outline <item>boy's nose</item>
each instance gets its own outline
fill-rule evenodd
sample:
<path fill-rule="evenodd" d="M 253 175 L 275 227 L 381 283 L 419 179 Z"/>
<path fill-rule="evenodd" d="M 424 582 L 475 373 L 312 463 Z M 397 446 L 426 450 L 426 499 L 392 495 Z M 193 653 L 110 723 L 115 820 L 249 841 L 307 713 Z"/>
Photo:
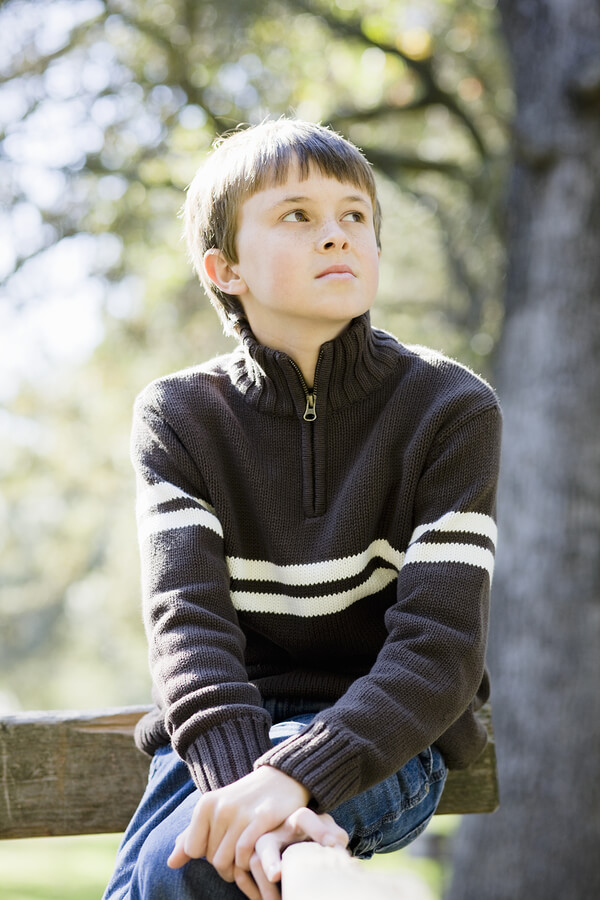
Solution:
<path fill-rule="evenodd" d="M 318 239 L 318 243 L 320 251 L 326 251 L 334 249 L 348 249 L 349 245 L 348 236 L 336 220 L 325 224 Z"/>

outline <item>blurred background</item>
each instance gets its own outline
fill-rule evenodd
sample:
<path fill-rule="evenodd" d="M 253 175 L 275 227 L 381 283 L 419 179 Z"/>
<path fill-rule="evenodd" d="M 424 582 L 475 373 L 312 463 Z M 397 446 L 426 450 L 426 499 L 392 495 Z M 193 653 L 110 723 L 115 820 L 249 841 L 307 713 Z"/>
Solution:
<path fill-rule="evenodd" d="M 588 898 L 600 884 L 593 858 L 600 836 L 600 647 L 600 246 L 600 10 L 582 0 L 269 0 L 3 0 L 0 9 L 0 704 L 2 712 L 148 703 L 149 681 L 141 616 L 129 435 L 132 400 L 151 379 L 232 347 L 187 263 L 178 216 L 187 186 L 218 133 L 282 113 L 332 125 L 360 146 L 374 165 L 384 214 L 382 276 L 373 322 L 408 343 L 424 343 L 454 356 L 490 380 L 499 391 L 506 422 L 500 513 L 500 546 L 490 653 L 503 806 L 492 817 L 470 817 L 453 839 L 456 822 L 437 822 L 429 845 L 439 848 L 422 890 L 457 898 Z M 0 886 L 2 900 L 99 897 L 112 862 L 115 839 L 52 843 L 38 884 L 26 883 L 23 862 L 46 853 L 39 841 L 0 846 L 0 865 L 12 874 Z"/>

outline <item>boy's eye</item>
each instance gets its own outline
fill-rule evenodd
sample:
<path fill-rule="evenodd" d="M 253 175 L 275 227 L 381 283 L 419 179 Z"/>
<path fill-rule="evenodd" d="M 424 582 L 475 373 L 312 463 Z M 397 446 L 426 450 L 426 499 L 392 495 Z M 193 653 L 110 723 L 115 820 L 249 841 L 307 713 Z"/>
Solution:
<path fill-rule="evenodd" d="M 365 217 L 363 213 L 358 211 L 353 211 L 346 214 L 343 218 L 344 222 L 348 220 L 355 222 L 360 222 L 364 221 Z"/>
<path fill-rule="evenodd" d="M 305 213 L 301 210 L 293 210 L 285 215 L 283 218 L 283 221 L 288 222 L 302 222 L 307 221 L 307 217 Z"/>

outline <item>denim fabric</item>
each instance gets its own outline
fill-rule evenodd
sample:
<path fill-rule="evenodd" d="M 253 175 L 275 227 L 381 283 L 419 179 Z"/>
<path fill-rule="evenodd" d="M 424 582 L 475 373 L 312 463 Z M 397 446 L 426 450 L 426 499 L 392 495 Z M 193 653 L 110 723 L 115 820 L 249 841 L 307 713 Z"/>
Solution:
<path fill-rule="evenodd" d="M 153 757 L 146 792 L 124 836 L 117 855 L 115 871 L 102 900 L 242 900 L 245 896 L 236 885 L 223 881 L 207 860 L 193 860 L 177 871 L 169 869 L 166 864 L 178 834 L 188 825 L 199 795 L 186 766 L 170 747 L 162 747 Z M 446 767 L 440 753 L 434 745 L 410 761 L 396 774 L 337 807 L 331 814 L 338 824 L 347 831 L 350 839 L 349 848 L 354 856 L 369 858 L 374 852 L 390 852 L 408 844 L 422 832 L 435 812 L 446 778 Z M 290 714 L 289 706 L 268 709 L 276 722 L 269 734 L 274 744 L 301 732 L 314 717 L 315 709 L 278 722 L 281 714 Z"/>
<path fill-rule="evenodd" d="M 349 848 L 353 856 L 369 859 L 375 852 L 386 853 L 399 849 L 409 844 L 426 828 L 438 805 L 446 779 L 447 771 L 443 758 L 437 747 L 433 745 L 408 762 L 400 771 L 353 798 L 344 802 L 330 813 L 334 819 L 349 835 Z M 275 744 L 302 731 L 314 718 L 314 714 L 303 714 L 272 726 L 270 733 L 271 740 Z"/>

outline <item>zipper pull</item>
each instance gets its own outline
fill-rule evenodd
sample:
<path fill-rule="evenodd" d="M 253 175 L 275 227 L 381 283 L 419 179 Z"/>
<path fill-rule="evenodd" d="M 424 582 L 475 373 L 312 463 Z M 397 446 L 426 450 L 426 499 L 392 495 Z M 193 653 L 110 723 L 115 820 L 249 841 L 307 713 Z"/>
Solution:
<path fill-rule="evenodd" d="M 304 414 L 303 419 L 310 422 L 315 421 L 317 417 L 316 410 L 316 393 L 314 392 L 312 393 L 307 393 L 306 398 L 306 406 Z"/>

